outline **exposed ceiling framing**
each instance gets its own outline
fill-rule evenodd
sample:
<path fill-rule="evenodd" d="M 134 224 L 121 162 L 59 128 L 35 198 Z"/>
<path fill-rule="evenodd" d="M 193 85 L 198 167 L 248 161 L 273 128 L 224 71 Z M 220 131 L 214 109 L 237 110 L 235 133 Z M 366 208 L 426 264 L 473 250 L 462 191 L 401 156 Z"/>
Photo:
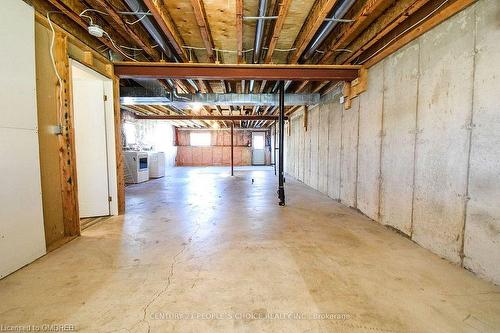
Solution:
<path fill-rule="evenodd" d="M 54 22 L 97 51 L 114 61 L 121 60 L 130 62 L 129 66 L 134 67 L 135 61 L 154 69 L 158 62 L 168 61 L 176 71 L 186 65 L 174 63 L 212 63 L 214 67 L 218 64 L 244 64 L 246 60 L 254 58 L 251 51 L 256 35 L 257 19 L 264 27 L 262 46 L 263 56 L 256 59 L 266 64 L 302 64 L 306 58 L 308 65 L 360 65 L 371 66 L 430 28 L 471 4 L 476 0 L 359 0 L 354 2 L 342 19 L 316 47 L 314 42 L 334 13 L 346 0 L 239 0 L 192 0 L 180 1 L 150 0 L 25 0 L 44 16 L 49 12 Z M 351 80 L 351 77 L 321 78 L 292 71 L 290 76 L 233 75 L 231 79 L 223 75 L 201 75 L 195 78 L 179 75 L 149 75 L 168 90 L 183 93 L 276 93 L 276 80 L 288 79 L 288 92 L 324 94 L 332 90 L 339 80 Z M 192 108 L 173 110 L 163 106 L 137 106 L 125 108 L 138 115 L 149 116 L 202 113 L 210 117 L 225 116 L 242 113 L 271 115 L 277 112 L 275 108 L 251 105 L 234 108 L 224 108 L 218 105 L 203 105 L 197 112 Z M 148 19 L 164 39 L 170 53 L 157 45 L 158 36 L 154 36 L 144 23 Z M 97 39 L 87 33 L 87 29 L 91 20 L 108 34 Z M 215 122 L 195 122 L 188 120 L 177 120 L 178 126 L 206 126 Z M 255 120 L 243 122 L 249 125 L 266 125 L 273 121 Z M 267 5 L 264 17 L 259 17 L 259 8 L 263 3 Z M 138 84 L 131 80 L 122 80 L 122 85 Z M 124 65 L 120 64 L 116 67 L 119 74 Z M 290 107 L 287 112 L 292 112 L 299 107 Z M 133 13 L 140 8 L 144 13 Z M 226 126 L 221 117 L 220 126 Z M 304 56 L 306 51 L 313 56 Z M 269 70 L 264 66 L 261 71 Z M 155 62 L 148 65 L 143 62 Z"/>

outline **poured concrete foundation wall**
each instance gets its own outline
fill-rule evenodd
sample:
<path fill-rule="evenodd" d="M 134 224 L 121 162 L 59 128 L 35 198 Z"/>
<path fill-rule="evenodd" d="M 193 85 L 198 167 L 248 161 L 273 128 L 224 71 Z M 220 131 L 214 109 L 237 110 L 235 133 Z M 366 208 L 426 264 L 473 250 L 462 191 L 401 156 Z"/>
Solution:
<path fill-rule="evenodd" d="M 369 70 L 368 90 L 353 101 L 351 109 L 345 110 L 339 102 L 339 92 L 325 97 L 320 105 L 310 110 L 307 132 L 303 124 L 303 110 L 294 114 L 290 121 L 290 136 L 287 140 L 287 164 L 284 171 L 346 205 L 356 208 L 374 220 L 397 229 L 425 248 L 496 283 L 500 283 L 500 156 L 500 69 L 496 58 L 500 53 L 500 27 L 497 22 L 500 15 L 500 3 L 495 0 L 481 0 L 406 46 Z"/>

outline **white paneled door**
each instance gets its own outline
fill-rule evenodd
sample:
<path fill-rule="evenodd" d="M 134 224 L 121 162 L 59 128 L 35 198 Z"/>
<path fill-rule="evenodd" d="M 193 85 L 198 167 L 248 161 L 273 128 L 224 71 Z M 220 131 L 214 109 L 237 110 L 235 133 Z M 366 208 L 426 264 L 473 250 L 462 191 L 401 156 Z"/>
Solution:
<path fill-rule="evenodd" d="M 74 119 L 76 151 L 77 177 L 80 218 L 110 215 L 108 176 L 105 109 L 104 92 L 104 85 L 102 80 L 94 78 L 77 66 L 72 66 Z"/>

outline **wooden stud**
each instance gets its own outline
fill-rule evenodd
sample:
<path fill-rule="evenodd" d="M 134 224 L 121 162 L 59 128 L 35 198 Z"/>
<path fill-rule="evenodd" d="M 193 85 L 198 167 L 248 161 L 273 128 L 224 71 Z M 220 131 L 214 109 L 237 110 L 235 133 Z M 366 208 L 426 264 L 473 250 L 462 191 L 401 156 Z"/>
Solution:
<path fill-rule="evenodd" d="M 351 83 L 349 82 L 344 82 L 343 90 L 344 104 L 344 108 L 345 110 L 349 110 L 350 109 L 352 105 L 351 94 Z"/>
<path fill-rule="evenodd" d="M 303 124 L 304 129 L 307 133 L 308 125 L 308 106 L 306 106 L 308 105 L 304 106 L 304 109 Z"/>
<path fill-rule="evenodd" d="M 117 178 L 117 193 L 118 213 L 121 215 L 125 213 L 125 190 L 124 169 L 122 152 L 121 131 L 121 118 L 120 103 L 119 82 L 119 78 L 115 77 L 113 80 L 114 113 L 115 141 L 116 168 Z"/>
<path fill-rule="evenodd" d="M 57 98 L 62 100 L 62 105 L 58 107 L 57 117 L 62 120 L 61 128 L 62 134 L 58 136 L 59 150 L 59 157 L 61 184 L 63 212 L 63 223 L 65 236 L 76 236 L 80 235 L 79 211 L 77 181 L 75 151 L 75 143 L 73 125 L 73 117 L 71 79 L 71 74 L 69 66 L 68 49 L 67 37 L 63 33 L 56 32 L 54 47 L 54 55 L 56 68 L 62 80 L 62 88 L 58 83 L 56 87 Z"/>

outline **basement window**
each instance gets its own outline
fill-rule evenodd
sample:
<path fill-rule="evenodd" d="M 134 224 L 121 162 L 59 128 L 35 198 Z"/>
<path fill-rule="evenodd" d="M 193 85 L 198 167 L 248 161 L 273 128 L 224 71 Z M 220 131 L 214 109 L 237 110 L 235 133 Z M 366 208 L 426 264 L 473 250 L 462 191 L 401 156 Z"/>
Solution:
<path fill-rule="evenodd" d="M 211 144 L 211 134 L 208 132 L 191 132 L 190 135 L 190 145 L 193 146 L 210 146 Z"/>

